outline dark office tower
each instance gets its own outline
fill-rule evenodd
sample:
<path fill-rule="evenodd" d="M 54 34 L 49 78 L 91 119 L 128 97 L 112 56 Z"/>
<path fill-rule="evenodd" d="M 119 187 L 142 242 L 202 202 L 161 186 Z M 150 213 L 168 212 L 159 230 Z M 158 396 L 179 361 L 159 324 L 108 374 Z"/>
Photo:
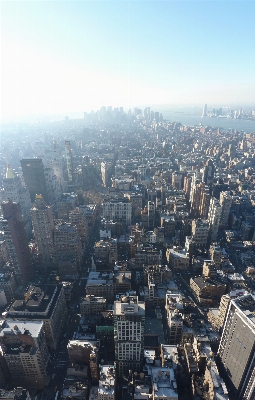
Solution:
<path fill-rule="evenodd" d="M 44 167 L 42 159 L 37 158 L 33 159 L 25 159 L 21 160 L 21 164 L 24 180 L 26 185 L 29 190 L 31 201 L 34 202 L 37 194 L 41 194 L 46 202 L 49 201 L 48 197 L 48 193 L 46 184 L 46 180 L 44 172 Z"/>
<path fill-rule="evenodd" d="M 11 265 L 14 271 L 16 279 L 18 284 L 27 284 L 32 278 L 32 265 L 30 253 L 23 220 L 19 203 L 13 203 L 10 199 L 10 201 L 2 203 L 2 208 L 4 220 L 2 220 L 2 229 L 4 232 L 4 236 L 6 240 L 8 252 L 10 259 Z"/>
<path fill-rule="evenodd" d="M 230 302 L 226 316 L 218 354 L 228 377 L 233 390 L 234 397 L 232 398 L 243 400 L 255 400 L 255 296 L 248 294 L 234 299 Z"/>
<path fill-rule="evenodd" d="M 235 158 L 236 154 L 236 148 L 234 144 L 229 144 L 228 153 L 229 159 L 231 160 Z"/>
<path fill-rule="evenodd" d="M 65 141 L 65 145 L 66 159 L 67 167 L 68 179 L 68 183 L 72 183 L 73 181 L 73 168 L 72 157 L 71 146 L 71 142 L 69 141 Z"/>

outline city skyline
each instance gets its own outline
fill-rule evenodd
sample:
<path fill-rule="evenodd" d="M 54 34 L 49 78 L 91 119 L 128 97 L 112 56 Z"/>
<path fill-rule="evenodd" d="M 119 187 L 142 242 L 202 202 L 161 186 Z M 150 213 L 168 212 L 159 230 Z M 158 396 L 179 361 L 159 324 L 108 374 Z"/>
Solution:
<path fill-rule="evenodd" d="M 255 4 L 249 1 L 234 1 L 230 2 L 172 1 L 98 1 L 16 2 L 1 2 L 1 107 L 0 111 L 1 121 L 33 114 L 51 114 L 89 111 L 100 108 L 102 104 L 129 108 L 148 104 L 169 105 L 202 105 L 206 103 L 220 106 L 236 104 L 253 105 L 255 101 L 254 94 L 255 85 L 253 69 L 255 55 L 251 50 L 252 38 L 254 34 L 252 17 L 255 10 Z"/>

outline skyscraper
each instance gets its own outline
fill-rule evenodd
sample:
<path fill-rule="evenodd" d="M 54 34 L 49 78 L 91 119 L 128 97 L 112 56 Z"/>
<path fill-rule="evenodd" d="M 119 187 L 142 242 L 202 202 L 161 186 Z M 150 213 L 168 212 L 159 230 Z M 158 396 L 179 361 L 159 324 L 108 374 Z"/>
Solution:
<path fill-rule="evenodd" d="M 115 351 L 115 359 L 117 363 L 117 371 L 120 378 L 130 370 L 134 372 L 140 372 L 142 367 L 144 343 L 145 308 L 145 302 L 139 301 L 137 296 L 131 296 L 127 297 L 123 297 L 119 300 L 114 302 L 114 329 Z"/>
<path fill-rule="evenodd" d="M 36 194 L 41 194 L 46 202 L 49 201 L 48 197 L 48 193 L 47 189 L 45 176 L 44 171 L 44 166 L 41 158 L 36 158 L 34 159 L 22 159 L 21 164 L 24 180 L 30 194 L 31 201 L 34 202 L 35 198 L 36 198 Z"/>
<path fill-rule="evenodd" d="M 222 211 L 221 222 L 222 225 L 228 225 L 229 216 L 231 208 L 232 202 L 232 197 L 230 193 L 226 191 L 220 193 L 220 203 L 222 207 Z"/>
<path fill-rule="evenodd" d="M 218 240 L 217 239 L 218 231 L 220 224 L 222 212 L 222 207 L 219 201 L 215 197 L 211 198 L 208 215 L 208 219 L 210 227 L 210 237 L 212 241 Z"/>
<path fill-rule="evenodd" d="M 54 226 L 53 215 L 51 207 L 46 204 L 41 195 L 36 195 L 35 201 L 31 209 L 31 215 L 34 233 L 35 240 L 37 244 L 38 248 L 38 252 L 44 262 L 53 262 L 54 250 L 53 234 Z"/>
<path fill-rule="evenodd" d="M 55 141 L 53 141 L 53 149 L 51 165 L 53 170 L 54 175 L 56 176 L 61 188 L 62 192 L 66 192 L 67 190 L 67 183 L 64 179 L 62 163 L 62 158 L 59 150 Z"/>
<path fill-rule="evenodd" d="M 224 326 L 218 353 L 220 359 L 224 367 L 232 387 L 235 397 L 236 398 L 244 400 L 254 400 L 255 396 L 255 296 L 248 294 L 235 299 L 230 302 L 225 320 Z"/>
<path fill-rule="evenodd" d="M 68 182 L 69 183 L 71 184 L 73 181 L 73 168 L 72 157 L 71 146 L 71 142 L 69 141 L 65 141 L 65 145 L 66 159 L 67 166 Z"/>
<path fill-rule="evenodd" d="M 4 236 L 6 240 L 8 252 L 10 259 L 11 265 L 14 271 L 18 284 L 27 284 L 31 280 L 33 275 L 31 258 L 23 220 L 19 203 L 15 203 L 10 200 L 10 201 L 2 203 L 2 208 L 4 220 L 1 221 L 2 229 L 4 232 Z"/>
<path fill-rule="evenodd" d="M 206 117 L 207 115 L 207 104 L 205 104 L 203 108 L 202 115 L 202 117 Z"/>
<path fill-rule="evenodd" d="M 213 181 L 214 176 L 215 172 L 215 167 L 212 160 L 210 160 L 212 159 L 208 160 L 204 168 L 203 167 L 203 172 L 202 181 L 207 185 L 211 184 Z"/>

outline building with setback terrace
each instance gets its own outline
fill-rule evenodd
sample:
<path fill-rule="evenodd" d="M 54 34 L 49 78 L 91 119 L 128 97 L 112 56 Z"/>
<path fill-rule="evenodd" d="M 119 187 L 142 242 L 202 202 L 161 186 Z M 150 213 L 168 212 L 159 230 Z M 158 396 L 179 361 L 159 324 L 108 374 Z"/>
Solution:
<path fill-rule="evenodd" d="M 58 342 L 66 317 L 67 311 L 64 293 L 62 285 L 31 285 L 28 289 L 24 296 L 24 299 L 14 301 L 6 312 L 5 318 L 8 320 L 26 320 L 35 321 L 42 320 L 43 322 L 47 345 L 52 350 L 56 349 Z"/>

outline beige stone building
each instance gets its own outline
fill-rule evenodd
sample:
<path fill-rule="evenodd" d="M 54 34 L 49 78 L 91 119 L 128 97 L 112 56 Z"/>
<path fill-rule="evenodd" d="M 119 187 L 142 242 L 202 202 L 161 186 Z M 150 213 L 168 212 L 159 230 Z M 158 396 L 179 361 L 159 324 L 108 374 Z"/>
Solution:
<path fill-rule="evenodd" d="M 201 305 L 212 305 L 212 306 L 218 303 L 222 295 L 224 295 L 226 291 L 226 284 L 220 281 L 215 279 L 203 278 L 202 276 L 198 276 L 190 279 L 190 286 L 197 298 Z"/>
<path fill-rule="evenodd" d="M 64 293 L 62 285 L 31 285 L 25 294 L 23 300 L 15 300 L 7 311 L 6 316 L 7 319 L 22 320 L 43 321 L 44 330 L 47 344 L 50 349 L 56 349 L 66 318 L 67 312 Z"/>
<path fill-rule="evenodd" d="M 171 249 L 167 249 L 166 252 L 166 257 L 172 270 L 175 271 L 187 271 L 189 267 L 190 260 L 189 255 L 186 251 L 182 250 Z"/>
<path fill-rule="evenodd" d="M 6 322 L 2 325 L 0 333 L 0 340 L 4 358 L 10 372 L 12 385 L 25 387 L 30 390 L 42 390 L 49 382 L 49 377 L 46 370 L 49 359 L 49 354 L 47 348 L 44 332 L 44 326 L 43 321 L 34 321 L 28 320 L 24 321 L 12 320 L 6 320 Z"/>
<path fill-rule="evenodd" d="M 82 299 L 80 303 L 80 309 L 81 315 L 82 317 L 90 315 L 95 315 L 102 311 L 105 311 L 106 307 L 106 299 L 103 297 L 96 297 L 92 295 L 88 295 Z"/>
<path fill-rule="evenodd" d="M 67 259 L 75 259 L 78 265 L 80 264 L 82 256 L 82 246 L 81 239 L 78 232 L 77 228 L 69 223 L 65 222 L 61 222 L 55 226 L 54 231 L 54 246 L 56 261 L 59 261 Z"/>
<path fill-rule="evenodd" d="M 72 340 L 68 343 L 67 347 L 70 363 L 73 365 L 77 364 L 80 365 L 86 365 L 90 367 L 91 378 L 93 382 L 97 382 L 99 378 L 98 363 L 99 365 L 99 347 L 100 343 L 99 340 Z"/>

